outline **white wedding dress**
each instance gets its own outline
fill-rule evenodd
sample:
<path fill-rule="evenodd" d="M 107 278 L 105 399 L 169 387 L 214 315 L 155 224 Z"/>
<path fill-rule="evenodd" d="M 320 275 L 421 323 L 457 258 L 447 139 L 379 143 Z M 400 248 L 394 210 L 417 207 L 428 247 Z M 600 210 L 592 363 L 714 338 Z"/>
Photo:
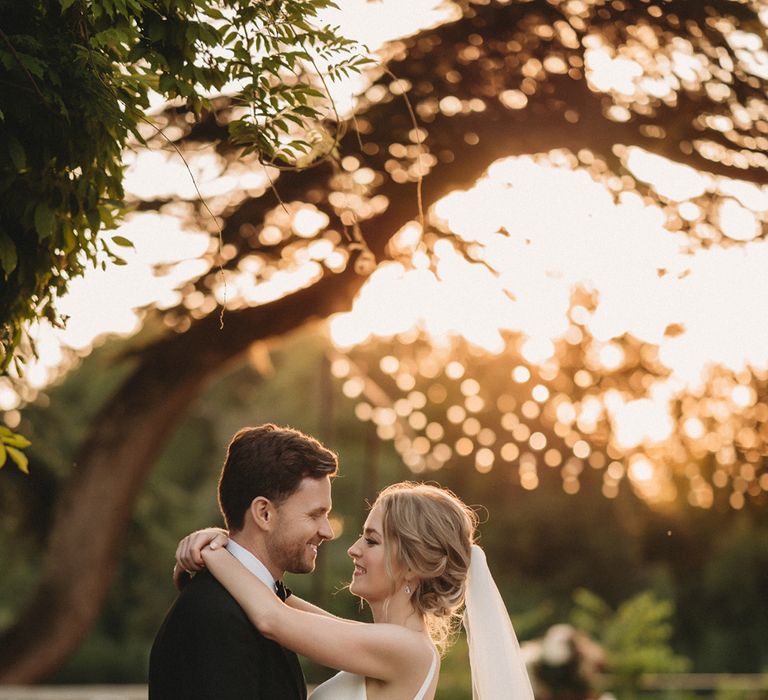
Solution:
<path fill-rule="evenodd" d="M 365 677 L 347 672 L 341 671 L 327 681 L 318 686 L 310 696 L 310 700 L 367 700 Z M 412 700 L 423 700 L 432 683 L 437 669 L 438 659 L 437 652 L 435 651 L 430 669 L 422 685 Z"/>

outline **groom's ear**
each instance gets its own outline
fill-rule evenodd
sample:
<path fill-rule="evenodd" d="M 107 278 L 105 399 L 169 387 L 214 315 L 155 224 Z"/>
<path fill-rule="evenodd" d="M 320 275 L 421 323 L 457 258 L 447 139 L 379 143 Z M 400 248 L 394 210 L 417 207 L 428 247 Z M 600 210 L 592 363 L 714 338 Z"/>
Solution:
<path fill-rule="evenodd" d="M 265 497 L 259 496 L 252 501 L 249 510 L 256 526 L 260 529 L 266 531 L 271 530 L 274 522 L 276 512 L 273 503 Z"/>

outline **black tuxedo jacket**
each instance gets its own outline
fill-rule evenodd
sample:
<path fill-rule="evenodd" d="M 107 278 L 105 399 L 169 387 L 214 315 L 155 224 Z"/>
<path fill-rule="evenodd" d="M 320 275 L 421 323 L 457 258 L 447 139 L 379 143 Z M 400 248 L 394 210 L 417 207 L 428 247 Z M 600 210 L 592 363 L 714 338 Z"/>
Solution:
<path fill-rule="evenodd" d="M 149 673 L 149 700 L 306 700 L 307 695 L 305 681 L 296 655 L 260 634 L 234 599 L 209 572 L 204 570 L 195 575 L 182 591 L 167 615 L 156 637 L 150 654 Z"/>

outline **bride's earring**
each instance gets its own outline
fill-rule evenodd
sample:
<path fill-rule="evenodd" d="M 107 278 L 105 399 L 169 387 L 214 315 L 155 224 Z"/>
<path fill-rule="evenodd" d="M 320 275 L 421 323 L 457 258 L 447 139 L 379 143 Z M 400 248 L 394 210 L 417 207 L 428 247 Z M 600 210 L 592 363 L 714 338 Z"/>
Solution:
<path fill-rule="evenodd" d="M 406 581 L 405 587 L 404 589 L 406 594 L 410 595 L 412 591 L 410 586 Z"/>

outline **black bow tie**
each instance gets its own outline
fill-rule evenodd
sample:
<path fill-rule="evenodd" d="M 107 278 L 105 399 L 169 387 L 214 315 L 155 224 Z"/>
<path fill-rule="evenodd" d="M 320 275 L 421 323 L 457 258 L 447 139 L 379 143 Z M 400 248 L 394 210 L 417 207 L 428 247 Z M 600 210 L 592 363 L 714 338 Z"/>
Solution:
<path fill-rule="evenodd" d="M 290 589 L 285 586 L 281 580 L 276 581 L 274 586 L 277 596 L 284 602 L 292 593 Z"/>

